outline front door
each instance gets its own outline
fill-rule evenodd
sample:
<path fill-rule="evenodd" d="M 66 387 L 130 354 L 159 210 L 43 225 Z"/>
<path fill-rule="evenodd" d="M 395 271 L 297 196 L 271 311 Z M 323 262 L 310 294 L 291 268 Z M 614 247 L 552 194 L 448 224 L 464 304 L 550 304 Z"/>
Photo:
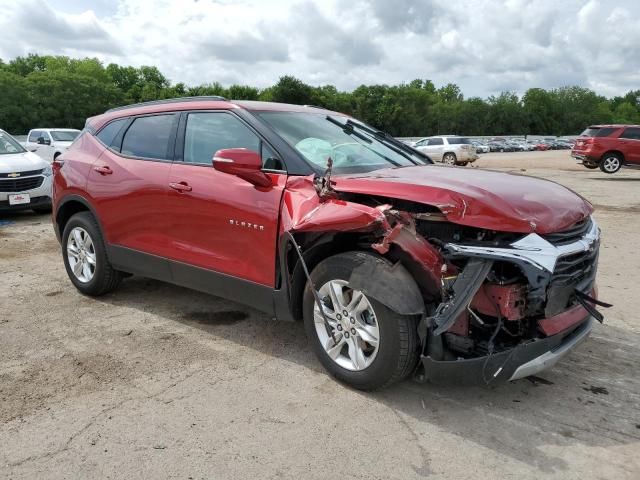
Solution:
<path fill-rule="evenodd" d="M 170 170 L 167 216 L 170 240 L 172 267 L 176 282 L 191 286 L 190 278 L 200 275 L 215 283 L 215 275 L 207 277 L 206 271 L 243 280 L 271 288 L 275 286 L 276 247 L 280 204 L 286 178 L 281 162 L 271 148 L 237 116 L 228 111 L 183 113 L 176 148 L 176 160 Z M 216 171 L 211 164 L 216 151 L 228 148 L 244 148 L 262 153 L 263 163 L 269 165 L 273 186 L 268 188 L 257 187 L 235 176 Z M 215 287 L 204 289 L 216 293 Z M 190 270 L 191 266 L 205 271 Z M 221 296 L 234 297 L 223 292 Z"/>

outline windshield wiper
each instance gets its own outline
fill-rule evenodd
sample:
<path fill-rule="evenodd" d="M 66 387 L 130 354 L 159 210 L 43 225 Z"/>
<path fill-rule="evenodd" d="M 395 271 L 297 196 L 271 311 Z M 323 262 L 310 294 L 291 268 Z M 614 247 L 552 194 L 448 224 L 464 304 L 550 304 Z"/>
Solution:
<path fill-rule="evenodd" d="M 416 165 L 420 164 L 410 157 L 417 156 L 428 158 L 421 153 L 385 132 L 380 130 L 376 130 L 362 124 L 354 122 L 349 118 L 346 122 L 347 124 L 362 130 L 376 137 L 380 141 L 396 152 L 402 155 Z"/>
<path fill-rule="evenodd" d="M 354 130 L 354 124 L 349 122 L 343 123 L 335 119 L 330 116 L 326 116 L 326 119 L 332 123 L 342 128 L 345 133 L 352 135 L 362 140 L 368 144 L 373 144 L 372 140 L 368 137 Z M 372 149 L 368 149 L 373 153 L 377 155 L 382 158 L 396 167 L 400 167 L 401 164 L 389 158 L 381 153 L 376 151 Z M 395 151 L 394 149 L 387 145 L 387 147 Z M 402 156 L 406 156 L 403 153 Z"/>

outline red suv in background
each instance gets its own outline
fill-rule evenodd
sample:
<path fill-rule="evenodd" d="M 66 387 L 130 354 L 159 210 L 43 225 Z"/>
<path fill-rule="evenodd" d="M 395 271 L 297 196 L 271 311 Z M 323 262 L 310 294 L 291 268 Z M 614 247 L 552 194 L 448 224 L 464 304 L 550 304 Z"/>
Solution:
<path fill-rule="evenodd" d="M 112 291 L 124 277 L 134 274 L 162 280 L 241 302 L 283 320 L 303 320 L 311 345 L 322 364 L 336 377 L 360 389 L 377 389 L 412 374 L 423 380 L 493 383 L 526 377 L 554 364 L 589 334 L 593 318 L 601 320 L 594 297 L 600 230 L 591 216 L 592 206 L 577 194 L 558 184 L 524 176 L 432 164 L 426 155 L 344 114 L 313 107 L 196 97 L 153 102 L 115 109 L 87 120 L 85 129 L 73 145 L 54 162 L 54 228 L 62 246 L 63 261 L 70 280 L 81 293 L 96 296 Z"/>
<path fill-rule="evenodd" d="M 599 168 L 605 173 L 614 174 L 624 166 L 640 166 L 640 126 L 634 125 L 596 125 L 587 128 L 576 141 L 571 153 L 572 157 L 578 160 L 587 168 L 592 169 Z"/>

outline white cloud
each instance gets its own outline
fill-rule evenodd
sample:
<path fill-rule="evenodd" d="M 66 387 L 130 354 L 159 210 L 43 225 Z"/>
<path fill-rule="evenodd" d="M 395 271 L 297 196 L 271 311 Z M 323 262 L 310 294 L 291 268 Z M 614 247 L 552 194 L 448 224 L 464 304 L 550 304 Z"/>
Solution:
<path fill-rule="evenodd" d="M 360 84 L 407 82 L 415 78 L 432 79 L 436 84 L 459 83 L 465 95 L 487 96 L 506 89 L 521 92 L 531 87 L 551 88 L 577 83 L 607 95 L 621 94 L 640 85 L 640 31 L 637 27 L 640 7 L 638 0 L 565 0 L 505 0 L 351 0 L 237 0 L 119 0 L 116 8 L 113 3 L 97 0 L 82 11 L 76 2 L 64 0 L 0 0 L 4 15 L 0 19 L 0 57 L 6 59 L 31 52 L 97 57 L 123 64 L 155 64 L 174 81 L 196 84 L 217 81 L 227 84 L 236 82 L 264 87 L 274 83 L 280 75 L 291 74 L 313 84 L 333 84 L 347 90 Z"/>

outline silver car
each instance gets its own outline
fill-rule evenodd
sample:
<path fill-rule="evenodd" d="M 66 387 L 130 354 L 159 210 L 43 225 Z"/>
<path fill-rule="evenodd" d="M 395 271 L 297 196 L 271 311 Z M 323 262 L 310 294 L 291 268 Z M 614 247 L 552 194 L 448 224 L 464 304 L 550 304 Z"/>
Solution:
<path fill-rule="evenodd" d="M 456 165 L 465 166 L 469 163 L 473 162 L 479 158 L 477 154 L 476 149 L 470 139 L 458 136 L 436 136 L 424 138 L 415 143 L 414 148 L 428 155 L 434 162 L 441 162 L 450 165 Z"/>

